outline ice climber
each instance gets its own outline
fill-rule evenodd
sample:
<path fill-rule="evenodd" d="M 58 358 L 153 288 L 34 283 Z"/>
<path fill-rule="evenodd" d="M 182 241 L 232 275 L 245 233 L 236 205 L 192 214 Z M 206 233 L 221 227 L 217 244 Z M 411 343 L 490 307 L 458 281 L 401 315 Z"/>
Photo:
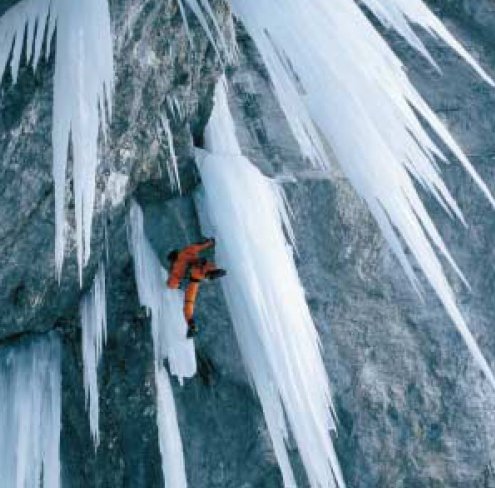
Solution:
<path fill-rule="evenodd" d="M 169 278 L 167 282 L 168 287 L 172 289 L 178 289 L 182 281 L 186 277 L 189 267 L 200 258 L 200 253 L 215 246 L 215 240 L 211 238 L 198 243 L 193 244 L 186 247 L 181 250 L 174 250 L 169 253 L 168 258 L 170 265 L 170 271 Z"/>
<path fill-rule="evenodd" d="M 225 276 L 226 271 L 217 267 L 214 263 L 208 261 L 200 256 L 200 253 L 209 249 L 215 246 L 215 239 L 206 239 L 208 240 L 188 246 L 180 250 L 174 250 L 167 256 L 170 263 L 170 274 L 167 284 L 170 289 L 178 289 L 189 272 L 189 280 L 185 293 L 184 314 L 188 327 L 187 337 L 192 337 L 197 334 L 197 327 L 194 321 L 194 312 L 200 284 L 203 280 L 208 279 L 212 280 Z"/>

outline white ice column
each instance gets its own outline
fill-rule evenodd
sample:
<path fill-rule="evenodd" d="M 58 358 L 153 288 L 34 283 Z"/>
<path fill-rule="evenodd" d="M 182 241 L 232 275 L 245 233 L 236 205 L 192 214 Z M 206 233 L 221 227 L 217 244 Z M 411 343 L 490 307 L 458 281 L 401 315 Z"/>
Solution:
<path fill-rule="evenodd" d="M 259 396 L 275 452 L 282 471 L 285 487 L 294 487 L 295 483 L 287 451 L 288 425 L 295 440 L 312 488 L 345 486 L 329 432 L 335 428 L 328 381 L 320 350 L 319 340 L 293 258 L 293 248 L 286 238 L 284 225 L 291 236 L 282 190 L 242 156 L 236 137 L 234 124 L 228 108 L 224 82 L 220 81 L 217 87 L 214 110 L 205 137 L 207 151 L 198 153 L 198 166 L 202 177 L 203 188 L 198 198 L 199 212 L 203 217 L 204 233 L 217 237 L 216 259 L 219 266 L 227 270 L 227 276 L 221 280 L 243 358 Z"/>
<path fill-rule="evenodd" d="M 50 334 L 43 337 L 0 348 L 0 486 L 7 488 L 34 488 L 40 486 L 40 479 L 44 488 L 60 488 L 60 456 L 61 408 L 61 375 L 60 366 L 61 346 L 58 336 Z"/>

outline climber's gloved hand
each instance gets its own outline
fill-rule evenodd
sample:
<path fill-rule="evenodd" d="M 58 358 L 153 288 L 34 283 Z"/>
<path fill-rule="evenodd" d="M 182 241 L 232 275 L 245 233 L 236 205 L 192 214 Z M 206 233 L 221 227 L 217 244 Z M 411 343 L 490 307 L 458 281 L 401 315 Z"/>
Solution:
<path fill-rule="evenodd" d="M 227 273 L 226 270 L 222 269 L 217 269 L 207 273 L 206 276 L 209 280 L 213 280 L 224 277 Z"/>

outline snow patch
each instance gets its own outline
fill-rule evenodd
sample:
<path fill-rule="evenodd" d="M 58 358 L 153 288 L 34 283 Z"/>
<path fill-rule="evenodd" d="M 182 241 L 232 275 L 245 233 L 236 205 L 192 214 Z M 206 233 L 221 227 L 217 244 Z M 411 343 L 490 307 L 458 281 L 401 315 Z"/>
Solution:
<path fill-rule="evenodd" d="M 127 185 L 129 180 L 129 176 L 125 174 L 118 172 L 112 172 L 109 176 L 106 183 L 105 199 L 110 201 L 111 205 L 115 207 L 121 204 L 124 200 L 126 196 Z"/>

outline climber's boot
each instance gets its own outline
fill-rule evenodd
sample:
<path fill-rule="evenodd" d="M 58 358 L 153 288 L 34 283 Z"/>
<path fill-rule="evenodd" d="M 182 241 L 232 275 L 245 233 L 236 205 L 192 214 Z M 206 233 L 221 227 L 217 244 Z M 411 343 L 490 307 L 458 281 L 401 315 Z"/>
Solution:
<path fill-rule="evenodd" d="M 187 338 L 192 338 L 196 336 L 198 332 L 198 329 L 193 319 L 188 322 L 188 325 Z"/>

